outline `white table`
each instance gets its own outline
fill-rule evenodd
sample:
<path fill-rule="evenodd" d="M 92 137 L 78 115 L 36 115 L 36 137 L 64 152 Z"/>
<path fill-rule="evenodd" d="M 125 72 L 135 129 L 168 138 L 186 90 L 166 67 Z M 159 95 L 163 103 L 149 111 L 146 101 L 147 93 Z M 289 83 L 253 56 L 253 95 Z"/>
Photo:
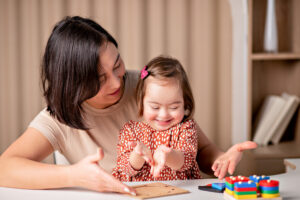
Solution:
<path fill-rule="evenodd" d="M 0 187 L 0 200 L 41 200 L 39 199 L 47 200 L 65 200 L 69 199 L 76 200 L 95 200 L 106 199 L 113 200 L 134 199 L 127 196 L 118 194 L 110 193 L 100 193 L 86 190 L 77 188 L 71 188 L 51 190 L 27 190 L 23 189 L 3 188 Z M 160 200 L 169 199 L 177 199 L 187 200 L 199 198 L 200 196 L 204 199 L 208 199 L 223 200 L 223 197 L 221 193 L 215 193 L 202 191 L 198 190 L 198 185 L 203 185 L 214 182 L 221 182 L 216 179 L 198 179 L 200 180 L 177 181 L 163 181 L 165 183 L 182 188 L 186 189 L 190 191 L 190 193 L 157 198 L 152 199 L 162 199 Z M 149 182 L 132 182 L 126 184 L 131 185 L 144 184 Z"/>
<path fill-rule="evenodd" d="M 0 200 L 41 200 L 39 199 L 47 200 L 65 200 L 69 199 L 76 200 L 98 200 L 105 199 L 114 200 L 133 199 L 128 196 L 118 194 L 110 193 L 99 193 L 82 189 L 76 188 L 71 188 L 52 190 L 27 190 L 23 189 L 3 188 L 0 187 Z M 218 200 L 223 200 L 223 196 L 221 193 L 217 193 L 209 192 L 198 190 L 198 185 L 204 185 L 215 182 L 220 182 L 216 179 L 202 179 L 198 180 L 178 181 L 165 181 L 165 183 L 189 190 L 191 193 L 157 198 L 152 199 L 169 200 L 179 200 L 204 199 L 211 200 L 209 199 Z M 270 178 L 280 181 L 280 192 L 283 199 L 294 200 L 300 200 L 300 189 L 299 185 L 300 179 L 300 171 L 293 171 L 288 173 L 272 176 Z M 137 183 L 127 183 L 129 185 L 143 184 L 147 182 L 139 182 Z"/>

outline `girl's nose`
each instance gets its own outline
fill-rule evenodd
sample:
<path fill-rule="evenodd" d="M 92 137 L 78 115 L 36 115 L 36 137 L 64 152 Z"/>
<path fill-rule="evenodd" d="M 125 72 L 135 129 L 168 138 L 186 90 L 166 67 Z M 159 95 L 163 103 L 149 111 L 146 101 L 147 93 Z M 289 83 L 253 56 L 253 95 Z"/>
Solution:
<path fill-rule="evenodd" d="M 159 112 L 159 117 L 162 119 L 164 119 L 168 117 L 169 115 L 168 110 L 164 108 L 161 108 Z"/>

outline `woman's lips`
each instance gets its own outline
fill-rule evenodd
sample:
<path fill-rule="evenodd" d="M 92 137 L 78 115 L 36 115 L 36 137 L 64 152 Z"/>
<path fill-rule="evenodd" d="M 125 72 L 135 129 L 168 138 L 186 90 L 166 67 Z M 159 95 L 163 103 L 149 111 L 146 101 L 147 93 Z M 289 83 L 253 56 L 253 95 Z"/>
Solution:
<path fill-rule="evenodd" d="M 112 95 L 113 96 L 118 94 L 120 92 L 120 88 L 118 89 L 114 92 L 109 95 Z"/>

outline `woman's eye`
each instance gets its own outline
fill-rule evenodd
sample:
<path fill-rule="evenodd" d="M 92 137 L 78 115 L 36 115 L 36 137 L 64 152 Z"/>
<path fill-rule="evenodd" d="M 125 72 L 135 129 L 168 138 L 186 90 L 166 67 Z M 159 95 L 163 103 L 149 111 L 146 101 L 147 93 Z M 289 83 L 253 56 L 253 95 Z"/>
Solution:
<path fill-rule="evenodd" d="M 172 107 L 169 109 L 174 110 L 175 110 L 179 107 Z"/>
<path fill-rule="evenodd" d="M 150 107 L 154 110 L 158 110 L 160 108 L 158 107 Z"/>
<path fill-rule="evenodd" d="M 119 68 L 120 68 L 121 64 L 119 64 L 113 69 L 116 70 Z"/>
<path fill-rule="evenodd" d="M 100 82 L 100 84 L 104 84 L 105 82 L 105 77 L 103 76 L 101 76 L 99 80 Z"/>

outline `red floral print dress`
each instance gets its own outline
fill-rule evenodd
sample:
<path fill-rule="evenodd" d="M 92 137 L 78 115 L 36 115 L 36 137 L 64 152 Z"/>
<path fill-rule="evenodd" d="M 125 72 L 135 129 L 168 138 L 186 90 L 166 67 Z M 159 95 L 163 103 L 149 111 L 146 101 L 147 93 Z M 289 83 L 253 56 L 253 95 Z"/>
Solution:
<path fill-rule="evenodd" d="M 117 148 L 118 155 L 117 162 L 117 168 L 116 166 L 111 174 L 121 181 L 160 181 L 173 180 L 196 179 L 201 178 L 199 167 L 196 161 L 197 147 L 197 141 L 198 137 L 196 131 L 194 120 L 188 120 L 188 121 L 180 123 L 167 130 L 162 131 L 158 131 L 154 129 L 147 124 L 142 122 L 130 121 L 124 125 L 120 132 L 119 141 Z M 181 169 L 177 170 L 173 170 L 166 165 L 161 172 L 159 178 L 154 178 L 150 173 L 151 166 L 146 162 L 140 170 L 133 169 L 129 162 L 129 156 L 133 149 L 129 144 L 129 141 L 140 141 L 150 149 L 153 154 L 159 145 L 165 145 L 174 149 L 184 151 L 184 163 Z"/>

